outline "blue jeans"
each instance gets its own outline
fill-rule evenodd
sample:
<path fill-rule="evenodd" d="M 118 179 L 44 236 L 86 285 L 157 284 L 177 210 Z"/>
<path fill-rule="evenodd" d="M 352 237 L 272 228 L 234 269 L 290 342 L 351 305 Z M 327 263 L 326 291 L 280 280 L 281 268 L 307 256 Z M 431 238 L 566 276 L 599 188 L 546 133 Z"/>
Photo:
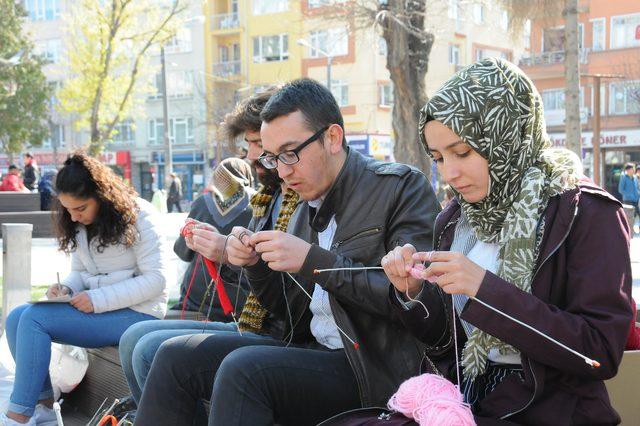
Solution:
<path fill-rule="evenodd" d="M 158 349 L 163 342 L 171 338 L 197 333 L 204 330 L 204 334 L 209 334 L 213 331 L 222 331 L 237 332 L 235 323 L 206 322 L 187 320 L 164 320 L 162 321 L 151 321 L 141 322 L 133 325 L 120 337 L 119 352 L 122 367 L 134 400 L 138 405 L 153 360 Z"/>
<path fill-rule="evenodd" d="M 126 309 L 97 314 L 93 313 L 84 313 L 67 304 L 25 304 L 16 308 L 7 316 L 6 331 L 9 347 L 16 364 L 14 388 L 10 398 L 9 411 L 32 417 L 37 401 L 54 397 L 48 371 L 51 357 L 51 342 L 55 342 L 90 348 L 116 345 L 124 331 L 136 322 L 155 319 L 153 316 Z"/>

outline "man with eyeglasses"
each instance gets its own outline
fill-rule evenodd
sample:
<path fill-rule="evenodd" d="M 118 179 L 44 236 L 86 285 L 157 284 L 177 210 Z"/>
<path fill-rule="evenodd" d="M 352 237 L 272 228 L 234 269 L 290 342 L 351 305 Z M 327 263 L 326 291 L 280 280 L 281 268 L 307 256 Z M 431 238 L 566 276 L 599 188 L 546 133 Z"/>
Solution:
<path fill-rule="evenodd" d="M 406 165 L 380 162 L 365 157 L 347 146 L 340 109 L 332 95 L 325 87 L 310 79 L 299 79 L 287 84 L 271 98 L 262 111 L 261 137 L 264 152 L 260 159 L 265 168 L 277 170 L 279 177 L 305 201 L 286 232 L 262 231 L 254 233 L 244 228 L 234 228 L 227 244 L 227 258 L 230 263 L 244 267 L 253 291 L 262 305 L 283 319 L 288 327 L 296 332 L 295 337 L 284 341 L 257 340 L 250 337 L 203 336 L 185 346 L 181 355 L 188 359 L 208 358 L 208 369 L 214 369 L 209 425 L 315 424 L 340 412 L 362 406 L 383 406 L 402 381 L 419 373 L 423 347 L 391 318 L 390 283 L 380 270 L 351 270 L 314 273 L 315 269 L 379 267 L 382 256 L 395 247 L 410 242 L 424 251 L 432 248 L 432 227 L 440 206 L 423 173 Z M 207 383 L 197 382 L 190 375 L 176 383 L 178 393 L 194 398 L 201 397 Z M 433 345 L 443 336 L 434 336 Z"/>

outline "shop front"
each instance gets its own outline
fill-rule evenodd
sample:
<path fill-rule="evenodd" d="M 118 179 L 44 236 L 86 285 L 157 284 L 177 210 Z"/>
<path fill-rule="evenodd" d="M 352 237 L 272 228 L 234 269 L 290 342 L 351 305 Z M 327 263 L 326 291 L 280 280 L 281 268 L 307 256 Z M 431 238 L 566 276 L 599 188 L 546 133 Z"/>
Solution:
<path fill-rule="evenodd" d="M 191 201 L 201 193 L 205 185 L 204 177 L 205 171 L 205 157 L 203 152 L 198 150 L 187 150 L 183 151 L 173 151 L 173 172 L 181 179 L 184 199 Z M 166 153 L 162 151 L 153 151 L 151 154 L 151 167 L 154 183 L 159 189 L 168 188 L 170 184 L 170 179 L 167 174 L 165 168 L 165 157 Z M 144 177 L 140 178 L 144 181 Z"/>
<path fill-rule="evenodd" d="M 620 197 L 617 190 L 618 182 L 624 165 L 629 162 L 640 166 L 640 128 L 635 128 L 631 129 L 611 130 L 601 131 L 600 139 L 602 172 L 601 173 L 603 185 L 606 190 L 617 197 Z M 582 132 L 582 138 L 583 164 L 586 176 L 592 176 L 593 154 L 593 132 L 590 131 L 586 132 Z M 549 135 L 554 147 L 564 147 L 566 142 L 564 133 L 551 133 Z"/>

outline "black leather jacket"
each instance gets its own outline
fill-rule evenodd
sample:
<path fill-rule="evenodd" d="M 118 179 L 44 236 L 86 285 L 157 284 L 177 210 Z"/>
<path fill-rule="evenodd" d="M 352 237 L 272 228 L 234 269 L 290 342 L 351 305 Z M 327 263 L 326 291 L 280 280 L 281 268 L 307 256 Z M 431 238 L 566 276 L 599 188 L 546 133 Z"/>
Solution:
<path fill-rule="evenodd" d="M 422 344 L 412 337 L 395 317 L 388 301 L 390 284 L 383 271 L 343 271 L 313 275 L 313 269 L 379 265 L 382 257 L 396 246 L 411 242 L 420 250 L 430 250 L 432 246 L 433 224 L 440 209 L 430 185 L 421 172 L 406 165 L 393 163 L 384 163 L 368 158 L 353 150 L 349 150 L 345 164 L 318 210 L 312 209 L 304 202 L 300 208 L 300 214 L 290 230 L 295 235 L 309 242 L 317 242 L 317 233 L 325 229 L 334 214 L 337 226 L 330 252 L 313 243 L 297 279 L 311 295 L 315 281 L 330 293 L 330 304 L 336 324 L 360 345 L 358 349 L 341 335 L 345 351 L 359 385 L 360 397 L 363 406 L 384 405 L 402 381 L 419 373 L 422 354 Z M 268 285 L 276 279 L 290 281 L 286 275 L 273 271 L 262 261 L 247 269 L 250 283 L 260 302 L 272 312 L 284 318 L 287 314 L 287 300 L 292 318 L 285 323 L 306 330 L 309 335 L 311 315 L 308 298 L 295 283 L 286 282 L 287 298 L 283 297 L 283 286 Z"/>

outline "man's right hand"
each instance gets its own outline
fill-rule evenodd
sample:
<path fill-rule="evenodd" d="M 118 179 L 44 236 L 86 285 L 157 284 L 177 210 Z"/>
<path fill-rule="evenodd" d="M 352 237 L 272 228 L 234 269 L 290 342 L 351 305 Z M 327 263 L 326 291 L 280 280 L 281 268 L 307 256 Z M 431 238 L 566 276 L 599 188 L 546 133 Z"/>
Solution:
<path fill-rule="evenodd" d="M 71 292 L 70 288 L 68 286 L 56 284 L 53 284 L 47 289 L 46 296 L 48 299 L 52 299 L 60 297 L 65 295 L 69 295 Z"/>
<path fill-rule="evenodd" d="M 193 250 L 199 253 L 203 256 L 215 262 L 227 263 L 227 259 L 222 253 L 226 237 L 214 230 L 201 228 L 193 228 L 192 235 L 190 241 L 185 238 L 188 247 Z"/>
<path fill-rule="evenodd" d="M 226 250 L 228 262 L 236 266 L 242 267 L 255 265 L 258 261 L 260 257 L 250 242 L 250 238 L 253 232 L 243 227 L 235 226 L 232 231 L 228 240 Z"/>

